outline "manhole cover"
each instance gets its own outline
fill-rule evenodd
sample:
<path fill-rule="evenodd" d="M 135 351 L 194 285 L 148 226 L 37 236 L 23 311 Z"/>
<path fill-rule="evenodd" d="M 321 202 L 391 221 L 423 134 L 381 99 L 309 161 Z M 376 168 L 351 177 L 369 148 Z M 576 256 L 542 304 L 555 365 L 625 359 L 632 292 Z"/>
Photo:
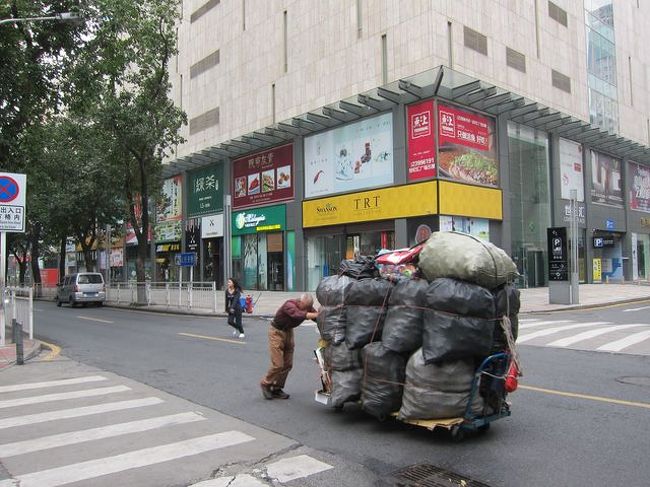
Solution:
<path fill-rule="evenodd" d="M 397 480 L 397 486 L 403 487 L 489 487 L 488 485 L 442 468 L 426 464 L 420 464 L 407 467 L 397 471 L 393 475 Z"/>
<path fill-rule="evenodd" d="M 650 377 L 646 376 L 626 376 L 615 379 L 617 380 L 615 381 L 626 384 L 646 387 L 650 387 Z"/>

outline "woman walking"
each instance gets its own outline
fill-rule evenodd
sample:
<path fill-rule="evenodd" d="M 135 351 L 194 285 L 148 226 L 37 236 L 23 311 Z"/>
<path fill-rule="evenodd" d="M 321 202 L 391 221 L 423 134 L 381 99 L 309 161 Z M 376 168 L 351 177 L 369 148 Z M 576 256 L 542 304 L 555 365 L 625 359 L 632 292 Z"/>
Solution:
<path fill-rule="evenodd" d="M 235 279 L 229 278 L 227 282 L 227 287 L 225 293 L 226 312 L 228 313 L 228 324 L 234 328 L 233 336 L 239 336 L 239 338 L 245 338 L 244 330 L 242 324 L 242 308 L 240 300 L 242 291 L 241 287 Z"/>

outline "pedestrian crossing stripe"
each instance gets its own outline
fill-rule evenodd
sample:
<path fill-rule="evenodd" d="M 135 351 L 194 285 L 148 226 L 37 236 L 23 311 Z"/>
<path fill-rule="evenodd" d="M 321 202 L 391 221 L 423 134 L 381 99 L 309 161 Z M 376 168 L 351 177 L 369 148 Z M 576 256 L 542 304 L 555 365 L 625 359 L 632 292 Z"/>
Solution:
<path fill-rule="evenodd" d="M 642 342 L 650 338 L 650 330 L 648 331 L 644 331 L 633 334 L 621 339 L 604 345 L 597 348 L 597 350 L 604 351 L 619 352 L 631 346 Z"/>
<path fill-rule="evenodd" d="M 69 392 L 62 393 L 58 393 L 14 399 L 0 401 L 0 409 L 21 406 L 36 404 L 47 402 L 75 399 L 105 395 L 132 390 L 127 386 L 119 385 L 116 386 L 92 389 Z"/>
<path fill-rule="evenodd" d="M 590 330 L 568 337 L 557 340 L 548 344 L 548 346 L 555 347 L 565 347 L 582 341 L 613 332 L 641 326 L 648 326 L 641 324 L 627 324 L 625 325 L 614 325 L 594 330 Z"/>
<path fill-rule="evenodd" d="M 28 383 L 5 386 L 0 386 L 0 393 L 6 393 L 45 388 L 57 387 L 82 384 L 107 380 L 107 378 L 102 376 L 85 376 L 87 377 L 82 377 L 33 383 Z"/>
<path fill-rule="evenodd" d="M 519 336 L 516 343 L 524 343 L 527 341 L 537 338 L 546 336 L 551 335 L 555 333 L 565 331 L 592 326 L 596 326 L 606 324 L 609 322 L 590 322 L 586 323 L 582 323 L 553 327 Z"/>
<path fill-rule="evenodd" d="M 241 444 L 254 441 L 254 437 L 238 431 L 233 430 L 191 439 L 133 451 L 117 455 L 63 466 L 21 475 L 15 477 L 19 482 L 20 487 L 56 487 L 75 482 L 87 480 L 132 469 L 140 468 Z"/>

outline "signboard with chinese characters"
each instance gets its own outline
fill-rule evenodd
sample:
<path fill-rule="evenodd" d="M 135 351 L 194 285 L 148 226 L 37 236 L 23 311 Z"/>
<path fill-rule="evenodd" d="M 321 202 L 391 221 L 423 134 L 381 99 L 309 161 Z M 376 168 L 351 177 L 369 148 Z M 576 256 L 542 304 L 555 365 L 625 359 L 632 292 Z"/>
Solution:
<path fill-rule="evenodd" d="M 603 154 L 591 150 L 591 157 L 592 183 L 591 194 L 592 202 L 623 208 L 623 199 L 621 169 L 621 161 Z"/>
<path fill-rule="evenodd" d="M 430 100 L 407 106 L 407 110 L 408 166 L 408 179 L 411 181 L 431 178 L 436 176 L 436 160 L 434 124 L 434 108 L 433 101 Z"/>
<path fill-rule="evenodd" d="M 273 202 L 288 201 L 294 199 L 293 168 L 293 146 L 289 144 L 269 150 L 250 155 L 233 161 L 233 182 L 232 186 L 233 204 L 234 209 L 253 207 Z"/>
<path fill-rule="evenodd" d="M 584 185 L 583 156 L 582 145 L 564 138 L 560 138 L 559 148 L 560 154 L 561 184 L 561 198 L 566 199 L 571 199 L 571 189 L 577 190 L 577 201 L 584 202 Z"/>
<path fill-rule="evenodd" d="M 23 233 L 25 230 L 25 223 L 26 217 L 25 213 L 26 203 L 26 174 L 21 174 L 0 172 L 0 232 L 17 233 Z"/>
<path fill-rule="evenodd" d="M 182 217 L 182 175 L 178 175 L 171 178 L 165 179 L 163 183 L 161 199 L 157 207 L 156 220 L 158 222 L 169 221 L 179 221 Z"/>
<path fill-rule="evenodd" d="M 547 228 L 548 260 L 549 281 L 568 281 L 569 277 L 567 243 L 567 231 L 566 227 Z"/>
<path fill-rule="evenodd" d="M 284 205 L 273 206 L 236 212 L 233 212 L 232 219 L 232 236 L 262 232 L 273 232 L 285 230 L 286 224 L 286 210 Z"/>
<path fill-rule="evenodd" d="M 167 221 L 165 222 L 160 222 L 156 223 L 154 230 L 155 238 L 156 242 L 171 242 L 180 241 L 182 236 L 182 227 L 180 221 Z"/>
<path fill-rule="evenodd" d="M 189 172 L 187 176 L 188 206 L 187 210 L 189 218 L 196 217 L 223 211 L 223 164 L 215 165 L 199 170 Z"/>
<path fill-rule="evenodd" d="M 304 143 L 305 165 L 305 198 L 311 198 L 393 184 L 393 133 L 392 112 L 364 119 L 305 138 Z"/>
<path fill-rule="evenodd" d="M 593 277 L 593 281 L 594 283 L 598 283 L 602 282 L 602 259 L 600 258 L 593 258 L 592 263 Z"/>
<path fill-rule="evenodd" d="M 586 206 L 584 202 L 577 202 L 575 210 L 576 215 L 575 215 L 579 225 L 583 227 L 586 223 Z M 572 220 L 571 202 L 567 202 L 564 204 L 564 208 L 563 221 L 566 223 L 570 223 Z"/>
<path fill-rule="evenodd" d="M 494 187 L 498 187 L 498 163 L 496 155 L 496 141 L 495 124 L 492 119 L 478 114 L 447 105 L 438 104 L 438 137 L 439 149 L 437 165 L 438 176 L 468 183 L 484 185 Z"/>
<path fill-rule="evenodd" d="M 631 210 L 641 211 L 643 212 L 650 213 L 650 167 L 641 165 L 633 162 L 628 162 L 629 188 L 629 205 Z"/>

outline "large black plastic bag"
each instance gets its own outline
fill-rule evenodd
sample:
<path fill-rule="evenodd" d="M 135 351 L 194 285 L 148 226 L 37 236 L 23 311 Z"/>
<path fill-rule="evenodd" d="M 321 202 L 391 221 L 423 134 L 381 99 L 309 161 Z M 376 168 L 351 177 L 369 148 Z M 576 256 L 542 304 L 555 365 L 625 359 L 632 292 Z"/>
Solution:
<path fill-rule="evenodd" d="M 374 278 L 379 276 L 379 272 L 373 257 L 365 256 L 360 256 L 352 260 L 342 260 L 339 267 L 339 274 L 351 277 L 353 279 L 358 280 L 368 278 Z"/>
<path fill-rule="evenodd" d="M 345 344 L 342 343 L 337 345 L 331 344 L 325 349 L 325 359 L 329 371 L 345 371 L 363 368 L 361 350 L 349 350 Z"/>
<path fill-rule="evenodd" d="M 510 257 L 501 249 L 489 242 L 483 241 L 471 235 L 457 232 L 434 232 L 429 238 L 419 255 L 419 267 L 429 281 L 442 277 L 451 277 L 475 283 L 490 289 L 514 280 L 518 275 L 516 266 Z"/>
<path fill-rule="evenodd" d="M 392 291 L 383 327 L 382 340 L 384 347 L 395 352 L 412 352 L 422 346 L 423 320 L 423 296 L 429 284 L 423 279 L 411 279 L 398 282 Z"/>
<path fill-rule="evenodd" d="M 340 343 L 345 339 L 346 319 L 346 310 L 344 306 L 346 292 L 353 280 L 346 276 L 341 276 L 336 275 L 323 278 L 316 289 L 316 295 L 321 307 L 319 315 L 317 319 L 317 325 L 322 338 L 328 342 L 336 344 Z"/>
<path fill-rule="evenodd" d="M 447 278 L 441 278 L 431 282 L 424 295 L 424 321 L 422 347 L 424 358 L 428 364 L 436 362 L 466 358 L 487 356 L 492 351 L 496 322 L 494 296 L 486 289 L 474 284 Z"/>
<path fill-rule="evenodd" d="M 332 383 L 331 400 L 331 405 L 335 407 L 342 407 L 344 403 L 359 400 L 361 393 L 361 384 L 364 371 L 360 368 L 346 371 L 332 371 L 331 376 Z"/>
<path fill-rule="evenodd" d="M 424 326 L 422 346 L 423 354 L 427 364 L 452 360 L 475 357 L 484 357 L 490 354 L 493 345 L 495 320 L 457 315 L 435 310 L 424 310 Z"/>
<path fill-rule="evenodd" d="M 363 349 L 363 360 L 365 372 L 362 383 L 361 398 L 363 409 L 379 419 L 384 419 L 394 412 L 398 411 L 401 405 L 402 394 L 405 375 L 406 361 L 404 357 L 383 347 L 381 342 L 376 342 L 366 345 Z"/>
<path fill-rule="evenodd" d="M 401 419 L 437 419 L 459 417 L 464 416 L 470 397 L 471 389 L 475 371 L 474 362 L 470 360 L 455 361 L 438 364 L 425 364 L 422 350 L 418 350 L 409 359 L 406 369 L 406 377 L 399 417 Z M 472 401 L 471 412 L 478 415 L 483 407 L 483 400 L 477 391 Z"/>
<path fill-rule="evenodd" d="M 381 340 L 386 307 L 393 287 L 389 281 L 381 279 L 365 279 L 351 283 L 346 294 L 347 325 L 345 341 L 349 349 L 361 348 L 372 341 L 377 341 Z"/>

